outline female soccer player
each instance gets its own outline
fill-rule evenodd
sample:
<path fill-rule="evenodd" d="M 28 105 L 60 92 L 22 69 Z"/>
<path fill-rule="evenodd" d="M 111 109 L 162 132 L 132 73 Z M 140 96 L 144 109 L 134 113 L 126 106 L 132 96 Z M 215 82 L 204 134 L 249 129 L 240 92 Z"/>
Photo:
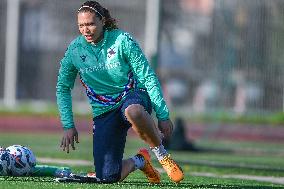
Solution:
<path fill-rule="evenodd" d="M 142 149 L 134 156 L 128 159 L 122 160 L 123 156 L 127 133 L 130 126 L 136 132 L 138 136 L 148 144 L 165 170 L 172 181 L 179 182 L 183 179 L 183 173 L 181 169 L 164 148 L 162 144 L 158 127 L 166 138 L 170 137 L 173 129 L 172 123 L 169 117 L 169 111 L 163 98 L 159 82 L 155 74 L 149 65 L 142 51 L 136 41 L 127 33 L 118 28 L 115 21 L 111 16 L 108 10 L 95 1 L 86 1 L 78 10 L 77 14 L 79 31 L 82 34 L 74 40 L 69 46 L 64 57 L 60 62 L 61 66 L 59 72 L 57 86 L 57 102 L 64 131 L 61 143 L 61 148 L 69 154 L 69 147 L 75 148 L 74 142 L 78 142 L 78 134 L 73 121 L 71 90 L 73 87 L 76 76 L 78 75 L 89 99 L 93 112 L 93 153 L 97 178 L 107 183 L 111 183 L 121 181 L 126 178 L 128 174 L 139 168 L 144 172 L 150 183 L 160 183 L 160 176 L 157 170 L 151 165 L 150 155 L 146 149 Z M 157 128 L 151 114 L 152 108 L 155 110 L 158 121 L 158 126 Z"/>

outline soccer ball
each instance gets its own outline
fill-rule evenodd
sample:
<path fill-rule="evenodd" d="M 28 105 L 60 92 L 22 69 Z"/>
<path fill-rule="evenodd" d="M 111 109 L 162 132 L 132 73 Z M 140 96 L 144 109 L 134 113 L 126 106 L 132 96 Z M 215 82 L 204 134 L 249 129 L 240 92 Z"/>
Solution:
<path fill-rule="evenodd" d="M 12 155 L 13 163 L 12 161 L 11 174 L 14 176 L 26 176 L 31 174 L 33 166 L 34 168 L 36 164 L 36 159 L 32 151 L 28 148 L 24 146 L 20 145 L 13 145 L 6 148 L 6 150 Z"/>
<path fill-rule="evenodd" d="M 0 176 L 6 176 L 11 174 L 11 168 L 13 159 L 12 158 L 11 154 L 9 152 L 2 148 L 1 150 L 0 148 Z"/>

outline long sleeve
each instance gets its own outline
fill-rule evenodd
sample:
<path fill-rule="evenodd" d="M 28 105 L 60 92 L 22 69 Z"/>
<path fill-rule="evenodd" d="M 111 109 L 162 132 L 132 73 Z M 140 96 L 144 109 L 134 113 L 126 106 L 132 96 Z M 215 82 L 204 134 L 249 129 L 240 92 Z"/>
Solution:
<path fill-rule="evenodd" d="M 132 38 L 132 37 L 127 34 L 125 34 L 125 38 L 122 43 L 123 53 L 125 59 L 129 62 L 131 66 L 133 71 L 138 78 L 139 82 L 143 84 L 147 91 L 150 97 L 152 104 L 153 108 L 156 113 L 158 120 L 165 120 L 169 119 L 169 111 L 165 102 L 163 98 L 163 96 L 160 84 L 156 75 L 150 66 L 146 58 L 138 44 Z"/>
<path fill-rule="evenodd" d="M 57 83 L 56 90 L 57 103 L 60 115 L 62 125 L 64 129 L 73 128 L 74 126 L 75 128 L 73 119 L 72 102 L 71 89 L 73 89 L 75 80 L 77 75 L 78 71 L 72 63 L 70 49 L 68 48 L 63 59 L 61 60 Z"/>

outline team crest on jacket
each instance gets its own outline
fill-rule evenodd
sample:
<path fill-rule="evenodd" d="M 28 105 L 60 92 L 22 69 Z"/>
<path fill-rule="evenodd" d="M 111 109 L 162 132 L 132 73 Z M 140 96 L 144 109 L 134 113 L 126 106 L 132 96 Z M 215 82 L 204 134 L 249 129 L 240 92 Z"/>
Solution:
<path fill-rule="evenodd" d="M 114 51 L 114 48 L 109 48 L 107 52 L 108 56 L 107 54 L 108 58 L 110 58 L 117 53 Z"/>
<path fill-rule="evenodd" d="M 84 63 L 85 61 L 87 56 L 86 55 L 82 55 L 83 56 L 80 56 L 81 59 Z"/>

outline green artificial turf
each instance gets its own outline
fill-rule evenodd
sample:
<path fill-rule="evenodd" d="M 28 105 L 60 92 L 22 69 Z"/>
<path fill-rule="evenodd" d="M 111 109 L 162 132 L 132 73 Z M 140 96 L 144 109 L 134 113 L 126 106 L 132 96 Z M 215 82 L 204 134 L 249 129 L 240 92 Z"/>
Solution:
<path fill-rule="evenodd" d="M 232 188 L 255 189 L 284 188 L 283 185 L 269 183 L 251 180 L 228 178 L 222 177 L 225 175 L 242 175 L 265 176 L 284 177 L 283 149 L 281 148 L 281 144 L 277 144 L 246 142 L 218 141 L 213 142 L 207 141 L 197 141 L 195 145 L 203 151 L 197 152 L 193 152 L 189 151 L 185 152 L 170 151 L 173 158 L 179 162 L 185 173 L 185 180 L 179 184 L 172 183 L 168 178 L 166 173 L 162 173 L 162 183 L 158 185 L 150 185 L 143 174 L 139 171 L 132 173 L 124 182 L 115 184 L 94 184 L 56 183 L 51 177 L 0 177 L 0 189 L 28 189 L 35 188 L 39 189 L 44 188 L 66 188 L 70 189 L 89 188 L 150 188 L 202 188 L 207 189 Z M 66 154 L 60 150 L 59 145 L 62 133 L 54 134 L 48 134 L 32 133 L 28 134 L 12 133 L 0 133 L 0 145 L 6 147 L 13 144 L 19 144 L 27 146 L 32 149 L 37 158 L 50 158 L 63 159 L 84 160 L 92 162 L 92 136 L 87 134 L 79 133 L 80 144 L 76 144 L 76 150 Z M 136 153 L 138 148 L 147 146 L 141 141 L 133 137 L 129 137 L 125 149 L 125 157 L 127 158 Z M 49 165 L 68 166 L 76 173 L 88 172 L 93 170 L 93 166 L 70 165 L 55 163 L 48 163 Z M 154 160 L 155 167 L 161 168 L 158 162 Z M 213 176 L 204 176 L 205 173 L 215 175 Z M 198 172 L 202 174 L 197 176 Z M 42 165 L 42 162 L 37 163 Z"/>

